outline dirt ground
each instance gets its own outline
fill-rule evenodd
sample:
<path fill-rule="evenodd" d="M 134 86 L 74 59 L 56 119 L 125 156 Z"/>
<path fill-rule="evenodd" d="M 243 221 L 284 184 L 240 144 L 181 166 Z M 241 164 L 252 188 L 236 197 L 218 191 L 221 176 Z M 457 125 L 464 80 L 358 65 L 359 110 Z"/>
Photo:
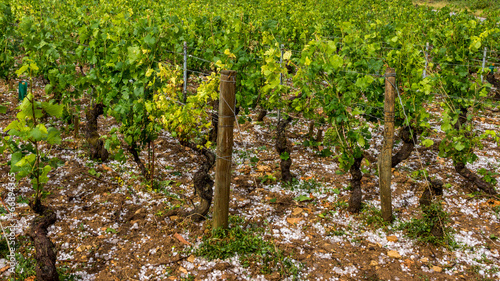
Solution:
<path fill-rule="evenodd" d="M 348 213 L 346 205 L 349 195 L 349 174 L 341 173 L 335 155 L 324 157 L 317 156 L 324 147 L 306 147 L 302 145 L 309 126 L 304 120 L 296 119 L 290 127 L 289 140 L 293 143 L 292 172 L 300 181 L 294 189 L 279 183 L 279 157 L 274 149 L 274 131 L 277 121 L 276 114 L 271 113 L 262 122 L 248 121 L 235 127 L 230 213 L 265 229 L 262 238 L 273 243 L 300 268 L 297 280 L 500 280 L 500 274 L 500 215 L 494 210 L 500 203 L 498 198 L 480 194 L 472 195 L 464 181 L 454 170 L 451 160 L 439 158 L 437 145 L 427 148 L 419 146 L 409 158 L 394 169 L 392 183 L 393 208 L 396 220 L 392 226 L 384 226 L 376 218 L 380 203 L 375 161 L 382 142 L 382 127 L 373 130 L 372 146 L 368 152 L 370 163 L 364 161 L 362 185 L 364 208 L 360 214 Z M 197 200 L 192 185 L 192 177 L 203 157 L 184 147 L 167 133 L 162 133 L 156 142 L 156 178 L 164 182 L 164 192 L 153 192 L 144 185 L 138 168 L 131 158 L 123 164 L 116 161 L 100 163 L 88 159 L 83 132 L 85 125 L 84 114 L 81 114 L 80 135 L 74 140 L 72 131 L 58 121 L 64 136 L 62 144 L 52 148 L 52 154 L 66 163 L 51 172 L 44 202 L 57 212 L 57 222 L 49 228 L 49 236 L 57 248 L 57 266 L 84 280 L 273 280 L 293 279 L 275 272 L 262 274 L 258 263 L 245 267 L 238 257 L 211 261 L 194 255 L 191 249 L 199 246 L 211 220 L 195 222 L 188 218 L 164 215 L 174 207 L 190 209 Z M 458 245 L 455 249 L 429 245 L 409 238 L 397 226 L 421 215 L 419 198 L 425 187 L 425 180 L 414 171 L 425 169 L 430 176 L 444 182 L 443 209 L 450 215 L 454 238 Z M 34 253 L 25 231 L 34 215 L 24 200 L 16 206 L 17 221 L 10 221 L 1 216 L 3 224 L 21 224 L 15 237 L 21 246 L 16 251 L 28 259 Z M 480 160 L 468 167 L 475 172 L 483 168 L 499 173 L 500 149 L 496 143 L 485 141 L 483 149 L 477 151 Z M 17 92 L 8 88 L 4 81 L 0 81 L 0 103 L 9 106 L 8 114 L 0 115 L 1 132 L 16 114 Z M 486 110 L 472 120 L 478 130 L 498 130 L 500 119 L 497 111 Z M 4 155 L 0 163 L 0 195 L 5 199 L 9 173 L 8 155 Z M 100 134 L 104 135 L 119 125 L 110 117 L 99 117 Z M 28 182 L 20 182 L 15 192 L 16 197 L 30 198 L 33 192 Z M 436 132 L 431 138 L 437 142 L 440 138 L 439 122 L 432 125 Z M 439 117 L 440 109 L 429 105 L 429 111 Z M 4 267 L 0 279 L 6 280 L 8 271 Z M 40 81 L 36 81 L 35 90 L 41 94 Z M 311 199 L 296 201 L 301 195 Z M 250 157 L 258 157 L 253 166 Z M 140 156 L 146 159 L 146 151 Z"/>

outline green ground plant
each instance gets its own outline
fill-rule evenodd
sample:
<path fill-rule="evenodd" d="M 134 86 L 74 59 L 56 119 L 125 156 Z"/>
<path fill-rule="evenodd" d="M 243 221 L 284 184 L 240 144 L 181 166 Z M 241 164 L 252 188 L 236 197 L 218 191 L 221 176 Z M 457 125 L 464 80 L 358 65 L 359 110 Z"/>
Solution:
<path fill-rule="evenodd" d="M 251 265 L 255 265 L 259 266 L 262 273 L 267 274 L 277 271 L 284 277 L 286 276 L 296 278 L 300 268 L 294 263 L 282 251 L 278 249 L 274 243 L 263 239 L 264 229 L 250 224 L 244 225 L 244 221 L 241 217 L 231 216 L 229 220 L 230 225 L 228 230 L 220 229 L 213 229 L 210 234 L 203 237 L 203 242 L 197 249 L 193 249 L 195 255 L 203 257 L 209 260 L 219 259 L 224 260 L 238 255 L 243 266 L 247 267 Z"/>
<path fill-rule="evenodd" d="M 422 218 L 415 218 L 408 222 L 401 223 L 398 228 L 405 231 L 408 237 L 424 243 L 427 243 L 439 246 L 444 246 L 452 248 L 457 247 L 453 237 L 453 228 L 446 225 L 450 222 L 449 215 L 441 206 L 440 202 L 435 202 L 428 206 L 422 206 Z"/>

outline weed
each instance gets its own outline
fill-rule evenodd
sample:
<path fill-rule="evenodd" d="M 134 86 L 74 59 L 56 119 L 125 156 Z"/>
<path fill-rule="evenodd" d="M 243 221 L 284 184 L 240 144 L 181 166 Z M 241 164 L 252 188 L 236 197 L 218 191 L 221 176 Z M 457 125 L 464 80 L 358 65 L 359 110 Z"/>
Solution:
<path fill-rule="evenodd" d="M 321 183 L 320 183 L 313 178 L 305 180 L 300 181 L 294 178 L 290 183 L 285 183 L 285 188 L 287 188 L 293 191 L 298 190 L 304 191 L 308 193 L 315 192 L 313 191 L 318 191 L 321 187 Z"/>
<path fill-rule="evenodd" d="M 277 181 L 277 177 L 273 174 L 267 174 L 257 178 L 260 180 L 261 184 L 269 183 L 269 184 L 273 183 Z"/>
<path fill-rule="evenodd" d="M 496 186 L 497 182 L 496 178 L 494 177 L 498 175 L 499 174 L 482 168 L 478 170 L 478 173 L 483 176 L 483 180 L 486 182 L 490 183 L 492 186 Z"/>
<path fill-rule="evenodd" d="M 347 234 L 344 230 L 334 230 L 327 232 L 327 236 L 343 236 Z"/>
<path fill-rule="evenodd" d="M 187 277 L 183 277 L 182 276 L 181 281 L 193 281 L 195 280 L 195 276 L 191 274 L 190 273 Z"/>
<path fill-rule="evenodd" d="M 24 196 L 20 195 L 16 198 L 16 202 L 22 204 L 27 204 L 29 203 L 29 199 Z"/>
<path fill-rule="evenodd" d="M 412 219 L 411 221 L 400 224 L 398 228 L 406 230 L 406 235 L 411 238 L 426 243 L 454 248 L 458 245 L 454 240 L 452 234 L 453 228 L 445 226 L 449 223 L 449 214 L 443 210 L 441 204 L 438 202 L 427 206 L 423 206 L 423 211 L 422 218 L 418 219 Z"/>
<path fill-rule="evenodd" d="M 251 225 L 243 226 L 244 221 L 241 217 L 232 216 L 229 218 L 230 224 L 230 228 L 226 230 L 224 229 L 218 229 L 212 230 L 211 234 L 204 237 L 202 243 L 199 248 L 194 250 L 195 255 L 204 257 L 209 260 L 219 259 L 224 260 L 232 257 L 238 255 L 243 266 L 247 267 L 251 265 L 256 265 L 260 266 L 260 271 L 265 274 L 268 274 L 275 271 L 279 271 L 282 276 L 291 276 L 296 278 L 299 271 L 299 269 L 292 260 L 284 256 L 282 252 L 271 242 L 263 239 L 264 229 L 255 227 Z"/>
<path fill-rule="evenodd" d="M 35 270 L 35 265 L 36 263 L 34 259 L 30 258 L 26 258 L 22 255 L 18 253 L 15 253 L 15 258 L 17 262 L 17 263 L 13 277 L 9 281 L 21 280 L 25 280 L 29 277 L 34 276 L 36 275 Z"/>
<path fill-rule="evenodd" d="M 71 281 L 82 280 L 82 278 L 80 276 L 69 273 L 70 269 L 70 267 L 68 266 L 59 266 L 58 269 L 59 277 L 59 281 Z"/>
<path fill-rule="evenodd" d="M 429 177 L 428 172 L 425 170 L 415 170 L 417 171 L 413 171 L 410 175 L 410 177 L 416 181 L 425 179 Z"/>
<path fill-rule="evenodd" d="M 365 204 L 363 204 L 361 214 L 361 218 L 365 223 L 368 226 L 375 228 L 375 229 L 384 228 L 388 226 L 388 223 L 382 218 L 382 214 L 380 210 L 372 206 Z"/>
<path fill-rule="evenodd" d="M 94 168 L 92 168 L 88 170 L 88 173 L 91 175 L 99 178 L 101 175 L 101 173 L 96 171 Z"/>
<path fill-rule="evenodd" d="M 348 206 L 348 205 L 347 201 L 336 201 L 333 205 L 334 208 L 336 209 L 340 209 L 347 208 Z"/>

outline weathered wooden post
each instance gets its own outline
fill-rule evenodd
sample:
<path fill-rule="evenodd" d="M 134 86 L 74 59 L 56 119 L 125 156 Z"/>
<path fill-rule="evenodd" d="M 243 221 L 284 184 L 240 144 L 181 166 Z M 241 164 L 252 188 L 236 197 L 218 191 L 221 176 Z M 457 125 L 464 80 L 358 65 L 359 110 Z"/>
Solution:
<path fill-rule="evenodd" d="M 483 72 L 486 66 L 486 61 L 487 51 L 487 47 L 485 47 L 483 53 L 482 68 L 482 70 Z M 484 83 L 484 78 L 482 73 L 481 76 L 481 83 Z"/>
<path fill-rule="evenodd" d="M 428 60 L 429 44 L 429 42 L 427 42 L 426 45 L 426 51 L 424 52 L 425 56 L 425 66 L 424 68 L 422 77 L 425 78 L 427 77 Z"/>
<path fill-rule="evenodd" d="M 218 125 L 217 146 L 217 156 L 216 165 L 214 205 L 213 228 L 228 228 L 228 223 L 229 204 L 230 194 L 231 171 L 233 140 L 233 129 L 235 118 L 235 100 L 236 78 L 236 71 L 226 70 L 221 71 L 220 86 L 220 91 Z"/>
<path fill-rule="evenodd" d="M 188 42 L 184 41 L 183 50 L 183 80 L 184 84 L 183 87 L 183 103 L 186 103 L 187 99 L 187 43 Z"/>
<path fill-rule="evenodd" d="M 396 74 L 394 68 L 389 68 L 386 70 L 385 81 L 385 98 L 384 111 L 385 115 L 384 122 L 384 141 L 382 150 L 379 159 L 379 182 L 382 216 L 385 222 L 390 222 L 393 220 L 392 212 L 391 191 L 392 163 L 392 152 L 394 137 L 394 123 L 395 101 Z"/>

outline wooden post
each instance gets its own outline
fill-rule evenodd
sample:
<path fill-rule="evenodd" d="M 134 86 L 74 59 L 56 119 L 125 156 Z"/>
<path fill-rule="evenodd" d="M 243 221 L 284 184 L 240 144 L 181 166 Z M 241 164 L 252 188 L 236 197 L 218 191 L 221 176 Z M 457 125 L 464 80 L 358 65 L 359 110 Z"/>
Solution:
<path fill-rule="evenodd" d="M 425 60 L 425 66 L 423 72 L 423 78 L 426 78 L 427 77 L 427 73 L 426 73 L 428 66 L 428 58 L 429 46 L 429 42 L 426 43 Z"/>
<path fill-rule="evenodd" d="M 214 204 L 213 229 L 222 228 L 228 228 L 229 201 L 230 197 L 231 167 L 231 163 L 233 144 L 233 129 L 235 118 L 235 113 L 234 109 L 235 105 L 236 71 L 226 70 L 221 71 L 220 88 L 219 110 L 218 123 L 217 150 Z"/>
<path fill-rule="evenodd" d="M 282 64 L 283 62 L 283 50 L 284 46 L 285 45 L 281 44 L 280 49 L 280 85 L 283 85 L 283 68 Z M 278 112 L 278 123 L 280 122 L 281 116 L 281 112 L 279 107 Z"/>
<path fill-rule="evenodd" d="M 482 71 L 484 71 L 484 69 L 486 66 L 486 59 L 487 51 L 487 47 L 485 47 L 483 53 L 482 67 Z M 481 83 L 484 83 L 484 78 L 482 73 L 481 76 Z"/>
<path fill-rule="evenodd" d="M 379 159 L 379 184 L 382 216 L 385 222 L 392 222 L 393 218 L 392 213 L 391 190 L 392 162 L 392 152 L 394 137 L 394 122 L 395 100 L 395 90 L 396 83 L 395 78 L 396 74 L 394 68 L 388 68 L 386 71 L 384 114 L 385 112 L 384 133 L 384 141 L 382 150 Z"/>
<path fill-rule="evenodd" d="M 184 41 L 183 52 L 184 57 L 183 66 L 183 83 L 184 81 L 183 90 L 183 103 L 186 103 L 187 99 L 187 43 L 188 42 Z"/>

